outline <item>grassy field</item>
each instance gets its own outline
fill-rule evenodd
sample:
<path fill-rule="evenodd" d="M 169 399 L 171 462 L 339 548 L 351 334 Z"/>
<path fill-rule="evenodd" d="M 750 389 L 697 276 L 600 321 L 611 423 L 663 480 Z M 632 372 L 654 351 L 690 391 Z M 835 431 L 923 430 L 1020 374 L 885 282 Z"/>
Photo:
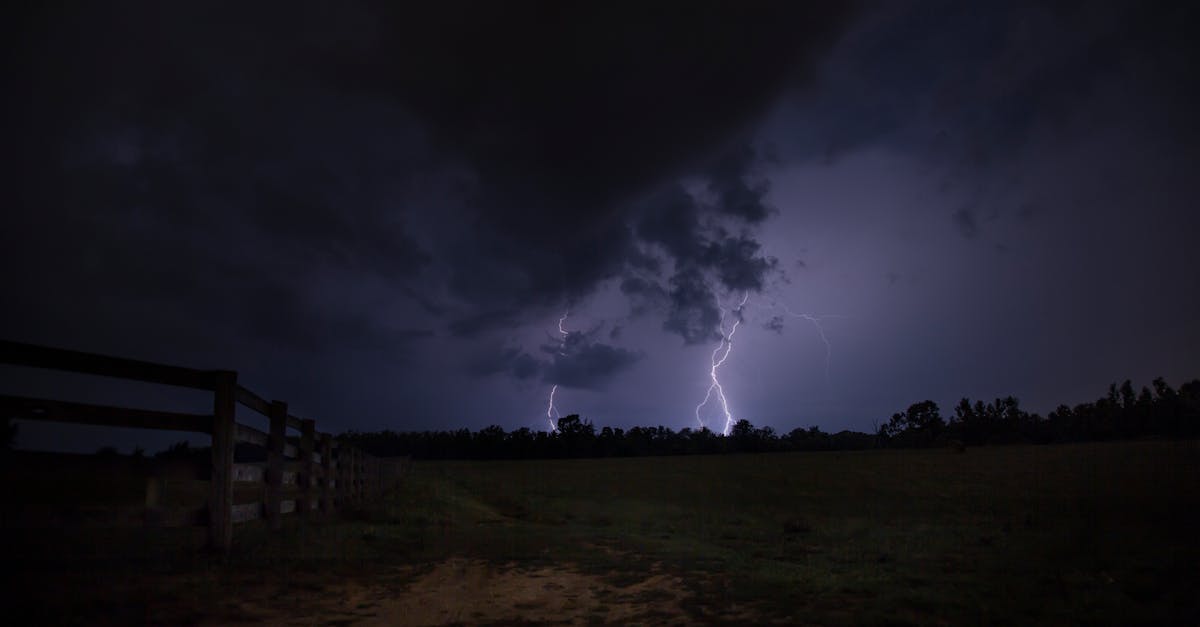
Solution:
<path fill-rule="evenodd" d="M 379 508 L 322 525 L 291 524 L 278 538 L 255 526 L 239 527 L 234 557 L 226 564 L 195 557 L 180 536 L 157 538 L 120 532 L 99 542 L 94 532 L 41 561 L 28 559 L 26 586 L 75 590 L 79 600 L 44 616 L 85 622 L 101 611 L 165 622 L 214 623 L 295 621 L 299 624 L 480 623 L 794 623 L 827 625 L 1034 624 L 1200 624 L 1200 442 L 1148 442 L 931 450 L 503 462 L 417 462 L 403 489 Z M 100 585 L 118 570 L 129 588 Z M 122 558 L 134 546 L 135 559 Z"/>

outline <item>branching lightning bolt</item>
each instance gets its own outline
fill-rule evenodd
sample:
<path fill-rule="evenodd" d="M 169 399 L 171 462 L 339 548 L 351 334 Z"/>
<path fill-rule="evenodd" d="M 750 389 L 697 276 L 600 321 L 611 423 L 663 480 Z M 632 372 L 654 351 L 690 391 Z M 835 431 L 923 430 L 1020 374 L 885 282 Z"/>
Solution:
<path fill-rule="evenodd" d="M 557 431 L 557 426 L 555 418 L 562 417 L 555 406 L 555 397 L 558 385 L 554 383 L 549 395 L 548 405 L 546 414 L 551 432 Z M 567 338 L 569 334 L 562 326 L 569 316 L 569 310 L 558 319 L 558 332 L 562 335 L 558 355 L 566 356 L 565 350 Z"/>
<path fill-rule="evenodd" d="M 826 319 L 843 318 L 846 316 L 836 315 L 829 315 L 817 316 L 806 313 L 797 313 L 793 311 L 785 304 L 778 304 L 786 313 L 794 317 L 804 319 L 812 323 L 816 329 L 825 347 L 825 375 L 827 385 L 830 379 L 830 367 L 832 350 L 832 346 L 826 334 L 822 321 Z"/>
<path fill-rule="evenodd" d="M 825 372 L 826 382 L 828 383 L 830 375 L 830 367 L 832 347 L 830 342 L 821 323 L 821 318 L 810 314 L 794 312 L 784 304 L 783 309 L 790 315 L 807 320 L 813 324 L 817 331 L 826 349 L 825 358 Z"/>
<path fill-rule="evenodd" d="M 724 322 L 726 315 L 726 311 L 723 307 L 719 326 L 722 336 L 721 341 L 711 354 L 710 379 L 711 383 L 701 403 L 696 406 L 695 416 L 698 423 L 702 428 L 706 425 L 700 417 L 700 411 L 709 401 L 715 391 L 725 416 L 724 435 L 728 435 L 734 422 L 733 415 L 729 408 L 727 399 L 718 377 L 718 371 L 728 358 L 732 350 L 733 344 L 733 338 L 742 320 L 741 312 L 748 299 L 747 291 L 734 311 L 736 315 L 733 325 L 727 335 L 724 331 Z"/>
<path fill-rule="evenodd" d="M 549 398 L 547 413 L 547 417 L 550 429 L 552 432 L 557 430 L 555 419 L 555 417 L 561 417 L 561 415 L 555 407 L 554 400 L 558 385 L 556 384 L 552 387 Z"/>

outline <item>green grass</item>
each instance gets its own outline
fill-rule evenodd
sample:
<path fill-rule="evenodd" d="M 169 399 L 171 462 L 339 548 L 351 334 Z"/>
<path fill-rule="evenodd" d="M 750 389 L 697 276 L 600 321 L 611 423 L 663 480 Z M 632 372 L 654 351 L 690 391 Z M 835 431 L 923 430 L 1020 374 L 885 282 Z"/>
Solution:
<path fill-rule="evenodd" d="M 692 607 L 698 620 L 749 606 L 769 617 L 830 624 L 1031 623 L 1156 623 L 1197 616 L 1194 591 L 1200 587 L 1200 449 L 1197 443 L 1140 442 L 1042 447 L 975 448 L 961 454 L 940 450 L 514 462 L 417 463 L 395 516 L 412 560 L 460 553 L 498 561 L 561 562 L 627 579 L 643 576 L 655 566 L 686 575 L 697 595 Z"/>
<path fill-rule="evenodd" d="M 228 565 L 199 557 L 178 538 L 142 548 L 139 559 L 110 566 L 101 557 L 88 557 L 88 576 L 119 568 L 171 574 L 158 579 L 163 597 L 201 616 L 246 581 L 267 582 L 281 595 L 327 584 L 330 576 L 392 578 L 397 588 L 417 570 L 398 571 L 400 565 L 432 565 L 455 555 L 481 559 L 503 567 L 557 565 L 599 575 L 616 584 L 634 583 L 657 571 L 681 575 L 694 594 L 683 607 L 696 622 L 782 621 L 832 625 L 1025 624 L 1197 624 L 1200 609 L 1200 442 L 1150 442 L 979 448 L 959 454 L 945 450 L 500 462 L 418 462 L 399 493 L 377 508 L 318 526 L 292 521 L 282 534 L 270 534 L 257 524 L 238 527 L 235 552 Z"/>

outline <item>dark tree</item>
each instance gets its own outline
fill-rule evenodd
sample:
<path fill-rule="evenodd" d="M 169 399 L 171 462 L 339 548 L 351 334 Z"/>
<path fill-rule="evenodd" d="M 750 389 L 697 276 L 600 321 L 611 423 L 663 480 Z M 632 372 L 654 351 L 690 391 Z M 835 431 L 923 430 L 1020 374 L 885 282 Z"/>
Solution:
<path fill-rule="evenodd" d="M 1160 378 L 1138 392 L 1130 381 L 1109 386 L 1107 395 L 1091 403 L 1058 407 L 1045 418 L 1023 411 L 1017 398 L 1010 396 L 988 402 L 960 399 L 947 425 L 934 401 L 922 401 L 895 415 L 874 434 L 845 431 L 830 435 L 815 427 L 793 429 L 782 436 L 769 427 L 756 428 L 749 420 L 738 420 L 727 437 L 705 428 L 673 431 L 665 426 L 597 429 L 578 415 L 565 416 L 557 422 L 557 431 L 552 433 L 523 428 L 507 433 L 495 424 L 474 433 L 464 428 L 454 431 L 343 433 L 339 438 L 380 456 L 410 455 L 419 459 L 504 459 L 701 454 L 786 451 L 851 450 L 881 447 L 922 447 L 961 442 L 972 446 L 1017 443 L 1043 443 L 1099 440 L 1117 437 L 1156 437 L 1189 438 L 1200 436 L 1200 381 L 1192 381 L 1175 390 Z M 206 457 L 208 448 L 192 449 L 183 441 L 157 456 Z"/>
<path fill-rule="evenodd" d="M 557 420 L 558 437 L 563 446 L 563 454 L 567 457 L 586 457 L 592 455 L 595 441 L 595 430 L 590 421 L 582 420 L 579 415 L 573 414 L 561 418 Z"/>
<path fill-rule="evenodd" d="M 901 446 L 928 446 L 938 441 L 946 425 L 940 414 L 937 404 L 929 399 L 912 405 L 904 412 L 894 414 L 888 424 L 882 428 L 892 445 Z"/>
<path fill-rule="evenodd" d="M 731 445 L 734 451 L 743 452 L 753 452 L 757 447 L 754 441 L 755 433 L 754 427 L 747 419 L 739 419 L 733 426 L 730 431 Z"/>

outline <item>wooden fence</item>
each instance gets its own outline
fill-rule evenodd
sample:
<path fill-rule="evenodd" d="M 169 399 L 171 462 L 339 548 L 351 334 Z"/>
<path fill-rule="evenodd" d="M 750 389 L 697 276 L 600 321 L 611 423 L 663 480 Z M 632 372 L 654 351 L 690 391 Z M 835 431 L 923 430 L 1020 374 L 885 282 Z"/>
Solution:
<path fill-rule="evenodd" d="M 210 488 L 206 505 L 199 511 L 172 512 L 158 511 L 154 477 L 148 482 L 146 520 L 154 518 L 161 524 L 202 524 L 208 527 L 208 544 L 216 550 L 229 551 L 236 524 L 264 517 L 271 528 L 279 528 L 283 515 L 331 513 L 347 505 L 374 499 L 398 481 L 408 460 L 377 458 L 315 430 L 315 421 L 290 415 L 286 402 L 266 400 L 239 384 L 236 372 L 200 370 L 0 340 L 0 363 L 98 375 L 213 392 L 213 413 L 198 414 L 126 408 L 6 395 L 0 395 L 0 416 L 18 419 L 204 433 L 211 436 Z M 235 421 L 235 408 L 238 403 L 268 418 L 269 428 L 267 433 Z M 237 443 L 247 443 L 266 449 L 266 462 L 235 463 Z M 235 486 L 255 486 L 265 488 L 258 491 L 262 497 L 252 502 L 235 503 Z"/>

